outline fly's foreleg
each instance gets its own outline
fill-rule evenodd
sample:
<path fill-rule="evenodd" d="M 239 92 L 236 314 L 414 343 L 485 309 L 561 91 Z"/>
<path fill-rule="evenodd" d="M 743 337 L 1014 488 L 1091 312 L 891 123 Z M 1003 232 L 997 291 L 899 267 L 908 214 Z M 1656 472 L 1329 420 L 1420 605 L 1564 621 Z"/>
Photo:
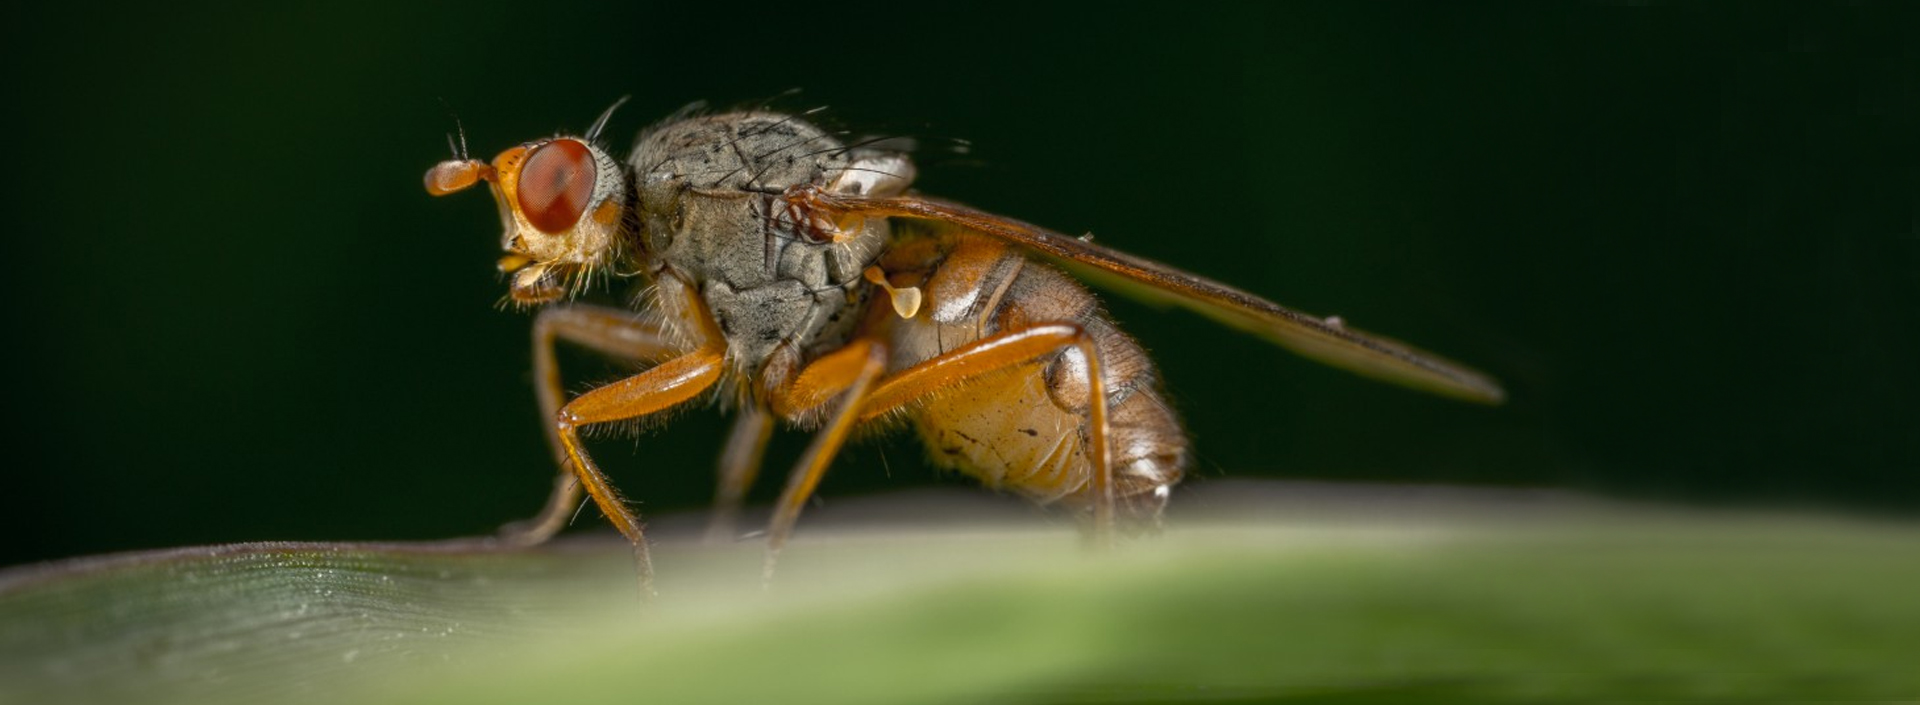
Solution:
<path fill-rule="evenodd" d="M 555 355 L 556 342 L 565 341 L 615 358 L 633 360 L 660 360 L 681 353 L 667 332 L 657 322 L 638 320 L 632 310 L 575 304 L 541 309 L 533 325 L 534 384 L 541 419 L 558 468 L 555 484 L 543 509 L 534 517 L 503 526 L 499 534 L 504 542 L 526 546 L 543 542 L 565 527 L 581 499 L 581 487 L 573 472 L 569 470 L 566 449 L 553 422 L 564 401 L 563 382 Z"/>
<path fill-rule="evenodd" d="M 724 360 L 722 348 L 702 347 L 637 375 L 591 390 L 568 403 L 557 412 L 552 425 L 564 455 L 563 466 L 571 472 L 611 522 L 632 544 L 643 591 L 651 593 L 651 565 L 641 523 L 586 452 L 578 436 L 578 429 L 591 425 L 637 418 L 661 412 L 696 398 L 720 379 Z"/>

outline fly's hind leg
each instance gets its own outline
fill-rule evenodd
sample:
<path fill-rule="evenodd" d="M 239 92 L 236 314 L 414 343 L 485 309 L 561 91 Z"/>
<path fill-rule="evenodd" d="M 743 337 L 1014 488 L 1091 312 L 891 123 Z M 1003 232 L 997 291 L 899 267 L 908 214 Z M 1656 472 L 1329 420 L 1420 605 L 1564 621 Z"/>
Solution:
<path fill-rule="evenodd" d="M 1114 541 L 1116 500 L 1109 447 L 1111 431 L 1103 367 L 1095 339 L 1080 324 L 1065 322 L 1040 324 L 1001 333 L 961 346 L 882 379 L 859 412 L 862 420 L 872 419 L 973 378 L 1028 363 L 1068 350 L 1077 350 L 1085 361 L 1089 454 L 1093 467 L 1087 488 L 1093 511 L 1090 538 L 1098 549 L 1110 546 Z"/>
<path fill-rule="evenodd" d="M 769 527 L 769 545 L 763 576 L 770 581 L 778 552 L 791 534 L 799 514 L 854 424 L 872 419 L 976 377 L 1028 363 L 1065 350 L 1078 350 L 1085 359 L 1089 448 L 1094 467 L 1088 489 L 1094 508 L 1092 537 L 1099 547 L 1113 543 L 1115 499 L 1109 456 L 1108 402 L 1097 343 L 1078 323 L 1048 323 L 1007 332 L 968 344 L 876 381 L 887 357 L 883 344 L 863 339 L 813 362 L 775 401 L 775 411 L 791 419 L 819 409 L 838 396 L 841 402 L 789 478 Z"/>
<path fill-rule="evenodd" d="M 553 422 L 563 403 L 563 382 L 554 353 L 557 342 L 563 340 L 615 358 L 633 360 L 660 360 L 680 353 L 669 334 L 656 322 L 636 319 L 631 310 L 577 304 L 544 308 L 537 316 L 533 327 L 534 384 L 542 421 L 558 468 L 555 485 L 538 516 L 504 525 L 500 531 L 501 540 L 515 545 L 540 544 L 565 527 L 579 507 L 582 486 L 568 466 L 567 451 Z"/>

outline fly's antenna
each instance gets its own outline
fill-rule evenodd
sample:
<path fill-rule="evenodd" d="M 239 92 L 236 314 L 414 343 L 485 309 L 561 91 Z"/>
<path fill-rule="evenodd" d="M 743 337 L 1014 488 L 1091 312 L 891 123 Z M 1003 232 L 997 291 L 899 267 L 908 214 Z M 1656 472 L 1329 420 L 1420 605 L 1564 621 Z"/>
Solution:
<path fill-rule="evenodd" d="M 447 134 L 448 145 L 454 156 L 459 161 L 470 161 L 468 146 L 463 127 L 458 118 L 455 116 L 456 132 Z M 456 144 L 455 134 L 459 136 Z"/>
<path fill-rule="evenodd" d="M 443 97 L 437 97 L 436 99 L 446 111 L 448 116 L 455 124 L 455 133 L 448 133 L 447 138 L 448 145 L 456 160 L 463 161 L 469 161 L 470 157 L 463 125 L 457 113 Z M 455 134 L 459 136 L 456 144 Z"/>
<path fill-rule="evenodd" d="M 458 158 L 464 161 L 471 159 L 466 137 L 464 131 L 464 127 L 457 116 L 455 116 L 456 132 L 458 134 L 459 142 L 456 154 Z M 450 136 L 450 146 L 452 140 Z"/>
<path fill-rule="evenodd" d="M 623 95 L 601 113 L 584 134 L 585 142 L 595 143 L 616 110 L 630 99 L 631 95 Z"/>

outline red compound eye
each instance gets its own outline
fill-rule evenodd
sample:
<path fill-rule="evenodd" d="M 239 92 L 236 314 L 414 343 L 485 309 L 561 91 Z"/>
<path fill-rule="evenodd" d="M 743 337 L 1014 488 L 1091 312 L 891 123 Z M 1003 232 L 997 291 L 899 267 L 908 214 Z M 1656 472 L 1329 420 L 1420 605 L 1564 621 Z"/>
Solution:
<path fill-rule="evenodd" d="M 545 233 L 560 233 L 573 227 L 585 211 L 595 186 L 596 168 L 594 157 L 584 143 L 571 139 L 558 139 L 535 148 L 526 158 L 518 179 L 517 193 L 520 209 L 535 228 Z"/>

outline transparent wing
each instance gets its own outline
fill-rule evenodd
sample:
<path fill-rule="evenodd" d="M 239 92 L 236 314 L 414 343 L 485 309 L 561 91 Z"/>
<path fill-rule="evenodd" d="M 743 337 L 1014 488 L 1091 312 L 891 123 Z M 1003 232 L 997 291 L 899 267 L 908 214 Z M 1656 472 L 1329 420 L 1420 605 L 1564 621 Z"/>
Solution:
<path fill-rule="evenodd" d="M 848 215 L 903 217 L 936 221 L 1013 242 L 1049 256 L 1090 281 L 1142 299 L 1176 305 L 1263 338 L 1316 361 L 1389 382 L 1432 393 L 1479 403 L 1500 404 L 1506 395 L 1500 385 L 1484 373 L 1389 339 L 1348 328 L 1342 324 L 1295 311 L 1225 284 L 1037 226 L 954 203 L 918 195 L 874 198 L 810 191 L 792 195 L 810 207 Z"/>

